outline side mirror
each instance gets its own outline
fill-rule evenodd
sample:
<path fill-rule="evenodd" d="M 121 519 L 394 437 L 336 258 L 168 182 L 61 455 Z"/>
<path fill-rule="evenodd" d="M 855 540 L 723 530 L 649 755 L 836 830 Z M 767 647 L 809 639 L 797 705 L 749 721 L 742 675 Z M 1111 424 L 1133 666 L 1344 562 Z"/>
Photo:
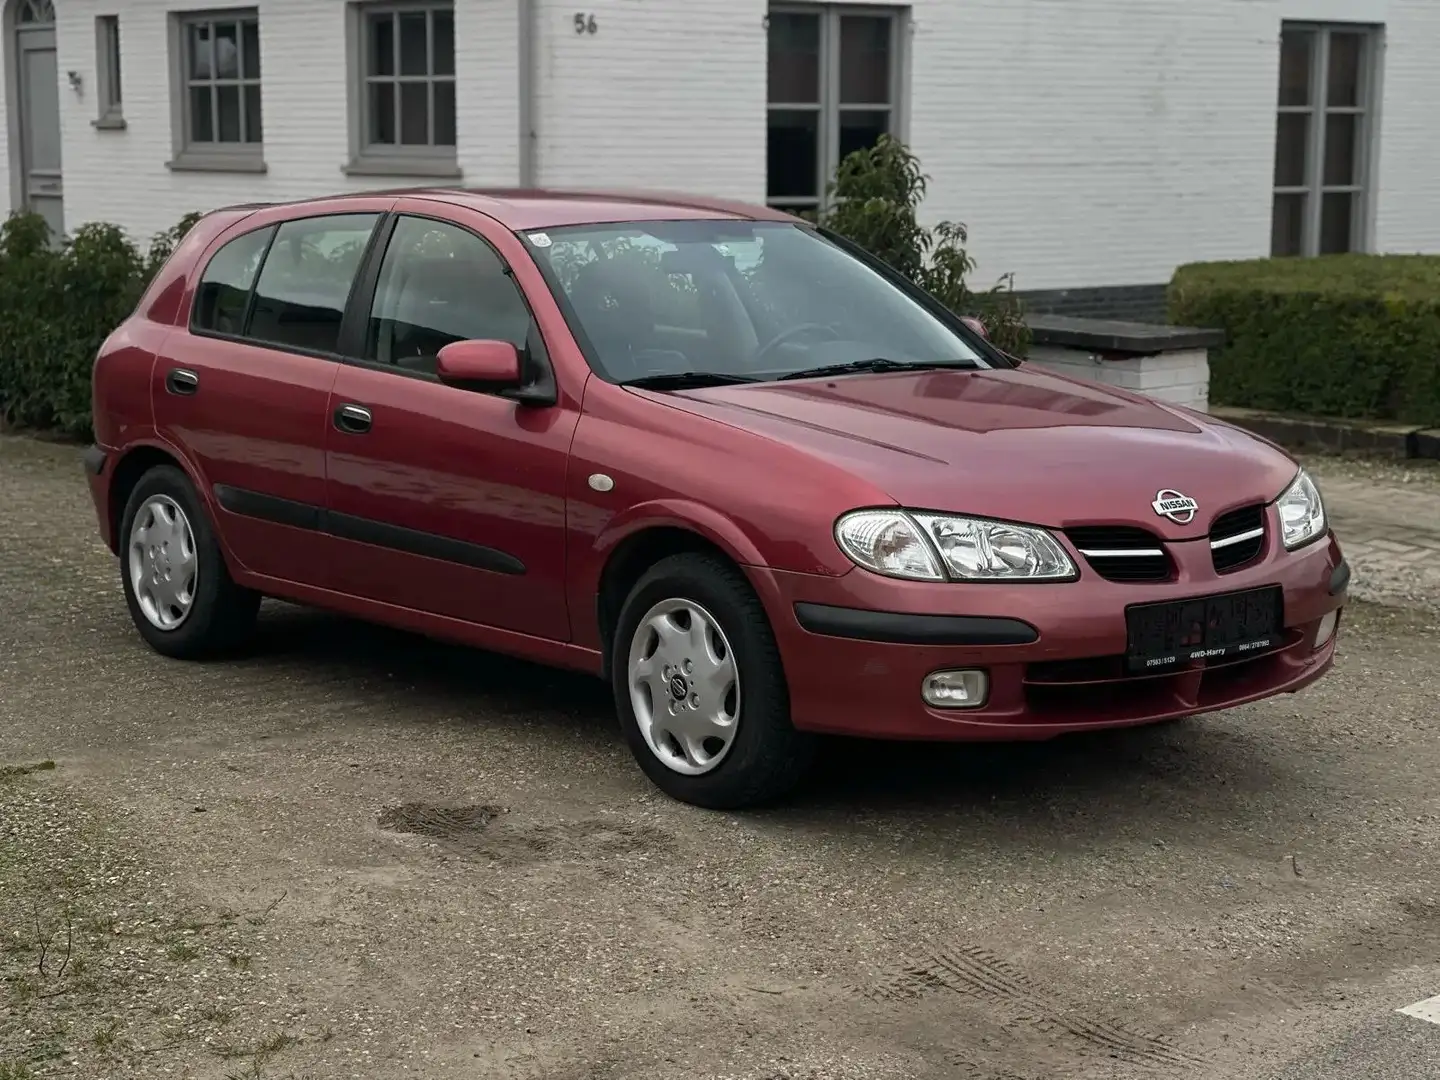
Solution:
<path fill-rule="evenodd" d="M 498 340 L 462 340 L 443 346 L 437 354 L 436 375 L 443 384 L 461 387 L 498 390 L 515 388 L 521 384 L 521 368 L 519 352 L 512 343 Z"/>
<path fill-rule="evenodd" d="M 961 316 L 961 321 L 982 338 L 988 340 L 988 333 L 983 322 L 978 318 L 971 316 Z"/>

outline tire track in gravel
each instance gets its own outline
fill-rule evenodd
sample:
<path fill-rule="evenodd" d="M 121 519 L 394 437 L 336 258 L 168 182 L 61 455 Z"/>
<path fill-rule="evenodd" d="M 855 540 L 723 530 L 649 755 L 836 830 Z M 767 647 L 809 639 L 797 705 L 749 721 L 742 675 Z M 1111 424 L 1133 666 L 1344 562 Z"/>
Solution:
<path fill-rule="evenodd" d="M 1119 1018 L 1098 1019 L 1073 1008 L 1037 985 L 1010 963 L 987 949 L 972 945 L 956 944 L 930 950 L 913 962 L 867 986 L 854 988 L 856 993 L 873 1001 L 900 1004 L 943 993 L 962 995 L 1006 1011 L 1013 1022 L 1027 1026 L 1044 1035 L 1063 1038 L 1075 1044 L 1079 1053 L 1121 1061 L 1148 1071 L 1176 1074 L 1207 1063 L 1206 1057 L 1184 1050 L 1168 1037 L 1139 1030 Z"/>

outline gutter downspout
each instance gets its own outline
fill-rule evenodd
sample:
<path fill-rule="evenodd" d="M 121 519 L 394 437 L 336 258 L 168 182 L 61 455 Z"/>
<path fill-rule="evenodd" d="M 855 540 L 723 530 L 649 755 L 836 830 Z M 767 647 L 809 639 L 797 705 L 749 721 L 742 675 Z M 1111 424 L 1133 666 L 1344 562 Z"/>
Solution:
<path fill-rule="evenodd" d="M 536 45 L 538 34 L 537 17 L 539 0 L 517 0 L 518 26 L 518 180 L 520 188 L 528 189 L 535 187 L 537 171 L 536 154 L 537 134 L 535 128 L 536 84 Z"/>

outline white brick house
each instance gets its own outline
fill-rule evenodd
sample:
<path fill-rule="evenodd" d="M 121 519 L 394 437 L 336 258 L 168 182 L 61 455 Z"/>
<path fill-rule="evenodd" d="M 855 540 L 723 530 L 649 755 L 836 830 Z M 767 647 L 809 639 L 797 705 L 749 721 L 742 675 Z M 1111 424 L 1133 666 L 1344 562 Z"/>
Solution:
<path fill-rule="evenodd" d="M 4 0 L 3 147 L 10 166 L 9 207 L 36 206 L 67 226 L 107 219 L 145 236 L 195 208 L 421 182 L 481 186 L 644 186 L 776 202 L 811 195 L 838 149 L 885 127 L 907 138 L 933 178 L 926 214 L 968 222 L 983 276 L 1014 270 L 1021 290 L 1068 290 L 1122 304 L 1132 286 L 1153 291 L 1180 261 L 1327 248 L 1440 252 L 1440 63 L 1440 0 L 931 0 L 807 3 L 751 0 L 401 0 L 379 3 L 320 0 Z"/>

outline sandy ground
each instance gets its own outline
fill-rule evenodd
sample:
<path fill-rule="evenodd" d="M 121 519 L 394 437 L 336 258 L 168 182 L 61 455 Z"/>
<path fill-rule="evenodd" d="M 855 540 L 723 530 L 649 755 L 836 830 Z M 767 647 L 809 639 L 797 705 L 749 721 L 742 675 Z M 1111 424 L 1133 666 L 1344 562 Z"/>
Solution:
<path fill-rule="evenodd" d="M 127 622 L 114 563 L 97 542 L 75 448 L 0 437 L 0 1077 L 466 1078 L 824 1080 L 901 1077 L 970 1080 L 1276 1076 L 1440 989 L 1439 619 L 1425 590 L 1347 608 L 1337 671 L 1308 692 L 1169 727 L 1023 747 L 831 746 L 812 784 L 785 808 L 720 816 L 657 795 L 627 757 L 600 684 L 283 605 L 267 605 L 253 652 L 224 665 L 182 665 L 149 653 Z M 1321 462 L 1338 483 L 1440 497 L 1435 472 Z"/>

